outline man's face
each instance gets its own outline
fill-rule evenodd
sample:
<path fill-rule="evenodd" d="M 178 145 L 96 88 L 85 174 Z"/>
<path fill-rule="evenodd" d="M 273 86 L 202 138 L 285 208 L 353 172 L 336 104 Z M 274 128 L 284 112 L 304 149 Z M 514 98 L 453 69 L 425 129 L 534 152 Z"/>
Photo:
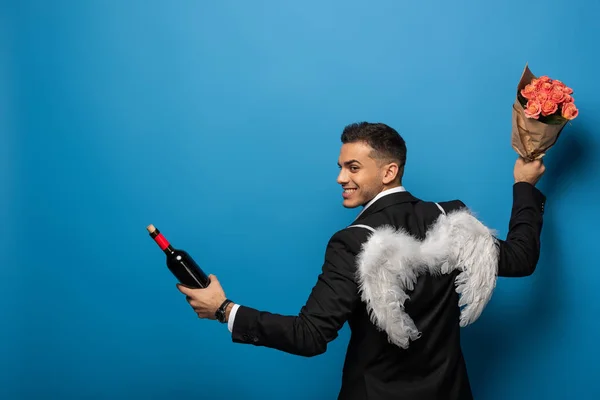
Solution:
<path fill-rule="evenodd" d="M 342 145 L 338 162 L 341 170 L 336 181 L 343 187 L 343 206 L 347 208 L 354 208 L 366 204 L 386 187 L 386 183 L 389 183 L 389 170 L 385 165 L 379 166 L 376 160 L 370 157 L 372 149 L 369 145 L 363 142 L 356 142 L 352 143 L 347 143 Z"/>

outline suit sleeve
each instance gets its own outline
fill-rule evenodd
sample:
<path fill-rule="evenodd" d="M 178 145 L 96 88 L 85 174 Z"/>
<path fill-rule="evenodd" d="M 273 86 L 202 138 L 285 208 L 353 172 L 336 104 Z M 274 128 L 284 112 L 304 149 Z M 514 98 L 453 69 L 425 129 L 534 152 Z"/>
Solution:
<path fill-rule="evenodd" d="M 283 315 L 262 311 L 242 305 L 237 310 L 232 329 L 232 340 L 236 343 L 245 343 L 272 348 L 289 353 L 308 357 L 325 353 L 328 343 L 336 338 L 339 331 L 360 301 L 355 276 L 355 258 L 359 248 L 358 242 L 346 231 L 340 231 L 331 238 L 327 246 L 322 270 L 305 304 L 297 315 Z"/>
<path fill-rule="evenodd" d="M 498 276 L 507 277 L 523 277 L 533 274 L 539 260 L 541 248 L 541 234 L 543 223 L 543 216 L 546 198 L 536 187 L 528 183 L 520 182 L 513 185 L 513 204 L 506 241 L 498 239 L 499 255 Z"/>
<path fill-rule="evenodd" d="M 541 246 L 541 233 L 543 222 L 543 215 L 546 198 L 535 186 L 524 182 L 518 182 L 513 185 L 513 203 L 507 236 L 505 240 L 496 238 L 499 254 L 497 269 L 498 276 L 505 277 L 523 277 L 531 275 L 535 270 L 539 259 Z M 458 200 L 451 202 L 445 203 L 450 210 L 460 209 L 467 206 L 462 202 Z"/>

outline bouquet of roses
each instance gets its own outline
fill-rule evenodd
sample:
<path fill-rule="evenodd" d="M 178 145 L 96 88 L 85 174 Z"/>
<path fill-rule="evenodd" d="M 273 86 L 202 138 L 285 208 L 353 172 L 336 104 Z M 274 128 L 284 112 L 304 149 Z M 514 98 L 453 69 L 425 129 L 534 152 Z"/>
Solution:
<path fill-rule="evenodd" d="M 560 81 L 551 79 L 547 76 L 535 77 L 526 65 L 517 88 L 517 93 L 512 112 L 512 147 L 520 156 L 530 161 L 542 158 L 546 153 L 556 142 L 566 123 L 578 116 L 578 110 L 575 105 L 573 95 L 573 90 Z"/>

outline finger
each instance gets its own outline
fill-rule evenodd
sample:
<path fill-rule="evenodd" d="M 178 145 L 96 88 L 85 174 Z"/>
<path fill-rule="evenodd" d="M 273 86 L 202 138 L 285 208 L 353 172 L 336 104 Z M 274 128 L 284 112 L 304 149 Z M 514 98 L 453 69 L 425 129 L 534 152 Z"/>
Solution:
<path fill-rule="evenodd" d="M 177 289 L 182 293 L 188 296 L 191 296 L 193 293 L 193 289 L 190 288 L 184 285 L 177 283 L 179 284 L 176 284 Z"/>
<path fill-rule="evenodd" d="M 217 318 L 213 315 L 209 313 L 202 311 L 198 312 L 197 313 L 198 318 L 205 319 L 215 319 Z"/>
<path fill-rule="evenodd" d="M 211 274 L 210 273 L 208 277 L 210 281 L 210 282 L 209 286 L 214 283 L 221 285 L 218 279 L 215 275 Z"/>

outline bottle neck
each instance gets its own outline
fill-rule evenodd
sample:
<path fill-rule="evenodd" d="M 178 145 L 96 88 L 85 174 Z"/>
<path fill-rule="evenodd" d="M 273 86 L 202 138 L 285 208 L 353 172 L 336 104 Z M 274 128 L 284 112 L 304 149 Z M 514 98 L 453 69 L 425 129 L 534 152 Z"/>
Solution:
<path fill-rule="evenodd" d="M 170 245 L 165 249 L 164 250 L 165 254 L 170 255 L 176 254 L 175 253 L 175 252 L 174 248 Z"/>
<path fill-rule="evenodd" d="M 158 233 L 157 235 L 153 237 L 154 240 L 161 249 L 162 250 L 167 254 L 171 254 L 175 253 L 173 248 L 168 241 L 162 234 L 163 233 Z"/>

